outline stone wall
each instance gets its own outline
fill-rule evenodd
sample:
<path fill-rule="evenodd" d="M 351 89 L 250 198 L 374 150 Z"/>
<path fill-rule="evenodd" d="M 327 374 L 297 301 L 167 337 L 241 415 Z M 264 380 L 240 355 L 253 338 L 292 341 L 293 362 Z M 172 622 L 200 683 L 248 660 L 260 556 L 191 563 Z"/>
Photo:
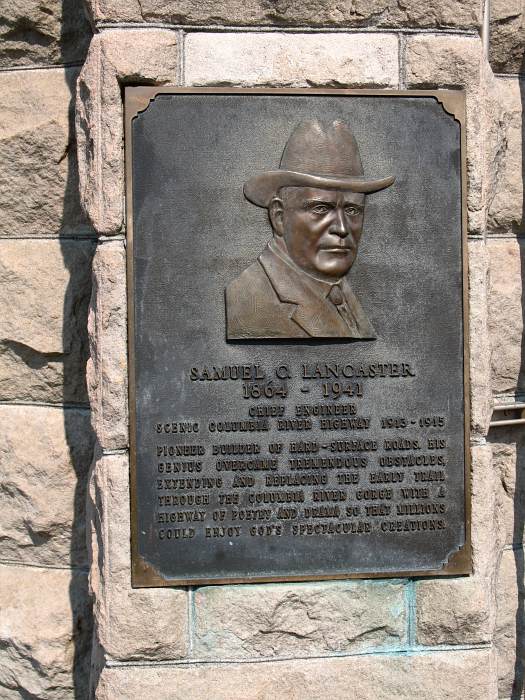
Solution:
<path fill-rule="evenodd" d="M 95 244 L 93 229 L 81 210 L 78 191 L 73 97 L 76 81 L 92 34 L 88 19 L 76 0 L 48 0 L 38 3 L 28 1 L 0 3 L 0 515 L 0 698 L 87 698 L 91 644 L 91 602 L 88 594 L 85 525 L 86 481 L 94 447 L 85 377 L 87 350 L 87 310 L 90 294 L 91 262 Z"/>
<path fill-rule="evenodd" d="M 488 430 L 493 401 L 520 398 L 522 325 L 520 233 L 522 216 L 521 99 L 518 79 L 495 77 L 486 60 L 480 34 L 484 4 L 477 0 L 441 0 L 437 3 L 376 1 L 344 3 L 322 2 L 153 0 L 88 2 L 97 30 L 78 84 L 77 119 L 82 201 L 100 238 L 94 261 L 94 291 L 90 314 L 91 355 L 88 378 L 98 450 L 90 481 L 91 585 L 95 600 L 96 660 L 91 691 L 99 698 L 129 698 L 145 694 L 160 698 L 305 698 L 326 695 L 336 698 L 518 698 L 522 691 L 523 630 L 518 623 L 523 604 L 521 501 L 519 428 Z M 126 378 L 124 177 L 121 86 L 153 83 L 192 86 L 276 86 L 427 88 L 464 88 L 467 93 L 468 228 L 471 359 L 473 576 L 464 578 L 389 580 L 132 590 L 129 583 L 129 502 Z"/>
<path fill-rule="evenodd" d="M 525 101 L 525 7 L 520 0 L 492 0 L 490 60 L 495 76 L 494 93 L 498 107 L 494 114 L 491 137 L 496 136 L 496 144 L 492 152 L 494 185 L 488 205 L 487 236 L 490 269 L 489 328 L 492 340 L 491 373 L 493 392 L 497 402 L 505 404 L 525 400 L 525 368 L 523 346 L 524 301 L 522 287 L 525 268 L 523 183 L 525 175 L 525 162 L 523 158 L 524 123 L 522 118 Z M 496 501 L 497 523 L 500 546 L 495 574 L 496 590 L 494 642 L 497 653 L 497 670 L 501 697 L 518 698 L 523 692 L 523 676 L 525 657 L 525 564 L 523 547 L 525 520 L 525 446 L 522 429 L 516 428 L 493 428 L 488 435 L 493 457 L 493 467 L 496 478 Z"/>
<path fill-rule="evenodd" d="M 96 32 L 93 37 L 77 0 L 50 0 L 38 4 L 28 1 L 0 5 L 0 114 L 0 329 L 0 466 L 0 697 L 131 699 L 137 697 L 228 700 L 278 698 L 297 700 L 322 696 L 362 700 L 404 698 L 515 699 L 523 695 L 524 611 L 525 442 L 521 428 L 488 428 L 493 404 L 524 400 L 523 323 L 523 237 L 522 80 L 523 8 L 520 0 L 492 0 L 490 66 L 485 60 L 481 36 L 483 0 L 356 0 L 338 3 L 324 0 L 89 0 L 87 9 Z M 130 588 L 126 309 L 122 86 L 153 83 L 183 85 L 432 88 L 466 88 L 468 185 L 473 573 L 471 577 L 148 589 Z M 92 653 L 87 571 L 94 604 L 95 640 Z M 76 130 L 71 105 L 77 89 Z"/>

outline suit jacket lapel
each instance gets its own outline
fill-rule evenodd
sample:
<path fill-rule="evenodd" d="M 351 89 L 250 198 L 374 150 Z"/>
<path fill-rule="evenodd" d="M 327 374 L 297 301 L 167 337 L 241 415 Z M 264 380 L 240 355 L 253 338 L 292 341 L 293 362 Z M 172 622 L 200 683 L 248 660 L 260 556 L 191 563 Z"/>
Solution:
<path fill-rule="evenodd" d="M 314 292 L 303 280 L 298 272 L 267 247 L 261 255 L 259 259 L 273 287 L 281 302 L 295 304 L 296 306 L 290 317 L 295 322 L 312 337 L 349 337 L 349 328 L 330 301 Z"/>
<path fill-rule="evenodd" d="M 349 282 L 345 276 L 341 283 L 342 290 L 348 306 L 353 314 L 359 334 L 359 337 L 369 339 L 375 339 L 377 336 L 374 328 L 366 316 L 364 311 L 359 301 L 355 295 Z"/>

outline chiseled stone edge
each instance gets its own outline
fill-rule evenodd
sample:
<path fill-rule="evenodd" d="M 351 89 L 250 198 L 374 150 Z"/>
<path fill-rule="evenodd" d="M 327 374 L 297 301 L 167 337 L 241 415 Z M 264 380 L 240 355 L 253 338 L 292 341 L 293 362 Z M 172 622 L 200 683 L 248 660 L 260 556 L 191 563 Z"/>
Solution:
<path fill-rule="evenodd" d="M 489 582 L 493 576 L 501 545 L 498 534 L 495 507 L 496 509 L 496 494 L 497 476 L 494 471 L 492 461 L 492 450 L 490 444 L 486 443 L 472 446 L 471 483 L 471 495 L 472 511 L 471 518 L 473 561 L 473 576 Z"/>
<path fill-rule="evenodd" d="M 126 449 L 129 441 L 128 420 L 128 392 L 126 270 L 126 256 L 124 242 L 120 240 L 110 240 L 98 245 L 93 261 L 93 286 L 88 318 L 90 357 L 87 364 L 87 381 L 91 407 L 91 419 L 98 443 L 104 450 Z"/>
<path fill-rule="evenodd" d="M 92 468 L 88 508 L 90 530 L 90 586 L 94 598 L 95 640 L 92 657 L 92 684 L 109 659 L 122 660 L 137 659 L 162 660 L 179 658 L 185 654 L 188 642 L 186 628 L 188 623 L 187 592 L 179 590 L 132 589 L 129 572 L 131 568 L 129 542 L 129 468 L 126 454 L 103 456 L 103 452 L 126 451 L 128 444 L 126 261 L 124 241 L 101 239 L 93 263 L 93 288 L 88 325 L 91 355 L 87 370 L 89 392 L 92 408 L 92 420 L 98 443 L 97 455 Z M 179 32 L 149 28 L 144 30 L 106 30 L 94 37 L 77 85 L 77 130 L 81 201 L 97 233 L 111 235 L 122 231 L 124 212 L 123 109 L 121 87 L 129 82 L 149 84 L 178 83 L 180 73 Z M 166 630 L 166 619 L 171 628 Z"/>
<path fill-rule="evenodd" d="M 525 241 L 521 238 L 495 236 L 488 240 L 490 283 L 488 311 L 489 315 L 489 329 L 492 348 L 491 381 L 493 391 L 496 396 L 519 396 L 524 390 L 523 349 L 523 333 L 524 329 L 523 308 L 523 282 L 522 278 L 524 269 Z M 507 403 L 513 403 L 511 398 Z"/>
<path fill-rule="evenodd" d="M 481 42 L 475 38 L 428 35 L 415 35 L 407 38 L 404 60 L 407 86 L 413 88 L 439 88 L 462 89 L 466 91 L 467 195 L 468 244 L 468 294 L 469 304 L 468 321 L 470 392 L 471 418 L 471 520 L 473 575 L 468 578 L 423 580 L 416 583 L 416 640 L 423 645 L 458 644 L 477 644 L 490 642 L 493 636 L 495 596 L 494 569 L 498 553 L 495 516 L 495 479 L 492 468 L 490 448 L 485 442 L 491 417 L 493 400 L 490 388 L 490 371 L 491 351 L 488 329 L 488 254 L 485 242 L 487 207 L 491 192 L 490 159 L 487 154 L 486 133 L 491 128 L 495 103 L 491 72 L 483 56 Z"/>
<path fill-rule="evenodd" d="M 125 84 L 178 84 L 180 79 L 180 62 L 179 33 L 172 30 L 145 28 L 130 30 L 109 29 L 94 36 L 77 84 L 76 115 L 76 125 L 81 203 L 93 226 L 99 234 L 108 235 L 119 233 L 123 228 L 124 202 L 123 108 L 121 89 Z"/>
<path fill-rule="evenodd" d="M 131 587 L 131 557 L 129 532 L 130 514 L 129 481 L 129 461 L 126 453 L 102 455 L 99 451 L 93 463 L 90 478 L 87 512 L 88 516 L 88 541 L 91 563 L 89 582 L 94 601 L 95 628 L 99 651 L 107 658 L 120 661 L 140 660 L 159 661 L 179 659 L 187 655 L 189 646 L 188 629 L 188 592 L 179 588 L 145 588 L 135 589 Z"/>
<path fill-rule="evenodd" d="M 525 88 L 525 77 L 509 76 L 505 78 L 492 78 L 492 126 L 487 135 L 489 164 L 488 175 L 490 179 L 490 198 L 488 204 L 488 213 L 487 230 L 494 235 L 523 235 L 524 228 L 523 205 L 523 193 L 524 189 L 523 176 L 522 144 L 524 123 L 522 114 Z"/>
<path fill-rule="evenodd" d="M 419 644 L 429 646 L 466 644 L 485 644 L 491 642 L 494 629 L 494 618 L 496 594 L 494 575 L 501 544 L 497 535 L 496 512 L 496 475 L 493 470 L 491 445 L 485 443 L 472 446 L 471 482 L 473 574 L 468 577 L 455 577 L 439 579 L 424 579 L 416 582 L 416 639 Z"/>
<path fill-rule="evenodd" d="M 467 205 L 468 234 L 474 238 L 481 239 L 486 235 L 487 203 L 490 194 L 490 164 L 487 154 L 486 131 L 492 126 L 494 99 L 490 69 L 483 54 L 483 47 L 479 38 L 422 34 L 407 37 L 404 59 L 406 84 L 408 88 L 436 89 L 443 88 L 464 89 L 466 93 Z M 488 335 L 487 307 L 488 261 L 484 240 L 470 240 L 469 245 L 469 305 L 471 424 L 473 439 L 482 439 L 487 435 L 492 409 L 492 399 L 490 391 L 490 347 Z"/>
<path fill-rule="evenodd" d="M 328 697 L 332 700 L 399 700 L 460 698 L 464 700 L 497 700 L 495 661 L 493 653 L 488 648 L 403 655 L 360 655 L 340 658 L 275 661 L 260 663 L 203 664 L 188 667 L 183 665 L 114 667 L 104 669 L 97 691 L 97 700 L 128 700 L 133 697 L 154 697 L 158 700 L 172 700 L 176 698 L 198 700 L 299 700 Z"/>
<path fill-rule="evenodd" d="M 477 37 L 469 37 L 432 34 L 417 34 L 406 38 L 404 60 L 406 84 L 408 88 L 435 89 L 444 88 L 465 90 L 467 114 L 466 122 L 467 160 L 467 178 L 468 182 L 467 195 L 468 234 L 482 236 L 485 229 L 486 213 L 485 172 L 487 168 L 486 157 L 485 131 L 490 117 L 487 113 L 487 99 L 486 80 L 489 70 L 484 58 L 481 40 Z"/>
<path fill-rule="evenodd" d="M 524 553 L 522 549 L 505 549 L 502 553 L 496 572 L 497 601 L 496 608 L 496 622 L 494 638 L 494 645 L 496 654 L 499 697 L 514 700 L 519 696 L 523 698 L 523 688 L 519 694 L 520 684 L 520 659 L 516 660 L 516 655 L 519 651 L 523 654 L 521 639 L 524 632 L 525 622 L 523 618 L 522 597 L 523 573 L 522 565 Z"/>
<path fill-rule="evenodd" d="M 465 397 L 471 403 L 471 440 L 483 440 L 488 432 L 492 413 L 493 401 L 491 390 L 491 348 L 488 324 L 488 306 L 489 262 L 487 247 L 483 240 L 470 239 L 468 243 L 468 264 L 469 312 L 468 316 L 469 327 L 470 397 Z"/>

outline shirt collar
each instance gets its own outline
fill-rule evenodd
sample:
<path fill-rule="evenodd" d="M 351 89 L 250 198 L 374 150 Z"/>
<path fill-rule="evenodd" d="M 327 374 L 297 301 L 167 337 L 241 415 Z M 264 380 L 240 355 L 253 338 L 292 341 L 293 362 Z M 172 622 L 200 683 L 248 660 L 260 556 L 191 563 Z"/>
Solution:
<path fill-rule="evenodd" d="M 323 297 L 327 297 L 333 287 L 343 281 L 340 279 L 332 283 L 327 282 L 316 278 L 298 266 L 285 251 L 280 248 L 273 239 L 269 243 L 269 249 L 290 267 L 302 276 L 303 281 L 315 292 Z"/>

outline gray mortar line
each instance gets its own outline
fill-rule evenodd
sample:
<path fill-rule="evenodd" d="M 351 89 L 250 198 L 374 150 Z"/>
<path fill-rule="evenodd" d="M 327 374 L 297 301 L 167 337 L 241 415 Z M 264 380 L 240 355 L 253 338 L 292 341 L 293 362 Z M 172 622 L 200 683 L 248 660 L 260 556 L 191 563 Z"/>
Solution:
<path fill-rule="evenodd" d="M 125 242 L 126 239 L 125 234 L 120 233 L 113 235 L 101 235 L 97 236 L 97 240 L 98 244 L 102 244 L 114 242 Z"/>
<path fill-rule="evenodd" d="M 508 401 L 521 402 L 525 400 L 525 394 L 518 392 L 505 392 L 501 393 L 493 394 L 493 398 L 498 401 Z"/>
<path fill-rule="evenodd" d="M 256 33 L 261 32 L 284 33 L 384 33 L 435 34 L 439 36 L 446 34 L 451 35 L 478 37 L 479 33 L 476 29 L 468 30 L 445 28 L 441 29 L 431 28 L 408 28 L 394 27 L 390 28 L 365 26 L 361 27 L 336 27 L 328 25 L 321 25 L 317 27 L 282 25 L 259 25 L 255 26 L 229 25 L 206 25 L 174 24 L 158 22 L 153 23 L 113 22 L 98 22 L 95 27 L 98 31 L 106 29 L 157 29 L 161 28 L 173 30 L 181 30 L 185 32 L 202 32 L 225 33 L 229 32 L 242 33 Z"/>
<path fill-rule="evenodd" d="M 180 46 L 179 53 L 179 64 L 178 68 L 179 72 L 179 85 L 186 86 L 185 71 L 185 34 L 182 30 L 178 32 L 179 46 Z"/>
<path fill-rule="evenodd" d="M 482 0 L 481 4 L 482 22 L 480 34 L 483 50 L 484 57 L 487 62 L 489 62 L 490 36 L 490 23 L 491 5 L 490 0 Z"/>
<path fill-rule="evenodd" d="M 188 654 L 190 657 L 193 655 L 194 639 L 194 593 L 195 587 L 189 585 L 187 592 L 187 598 L 188 612 L 187 616 L 188 620 Z"/>
<path fill-rule="evenodd" d="M 407 643 L 409 648 L 412 649 L 417 646 L 416 641 L 416 588 L 414 579 L 409 579 L 406 584 L 405 593 L 407 608 Z"/>
<path fill-rule="evenodd" d="M 90 241 L 97 240 L 96 234 L 63 235 L 44 235 L 40 234 L 32 235 L 18 235 L 0 234 L 0 240 L 29 240 L 27 241 L 36 240 L 69 241 L 84 241 L 88 240 Z"/>
<path fill-rule="evenodd" d="M 372 651 L 354 652 L 345 652 L 329 654 L 316 654 L 308 656 L 289 656 L 240 659 L 231 658 L 225 659 L 220 658 L 208 659 L 175 659 L 168 661 L 138 661 L 120 662 L 108 659 L 107 663 L 108 667 L 124 669 L 132 667 L 145 668 L 156 668 L 180 666 L 190 666 L 248 664 L 285 663 L 292 661 L 305 661 L 362 657 L 393 656 L 399 656 L 419 654 L 424 655 L 439 652 L 454 652 L 492 649 L 492 643 L 482 643 L 477 645 L 471 644 L 448 646 L 431 646 L 407 648 L 403 647 L 391 649 L 377 649 Z"/>
<path fill-rule="evenodd" d="M 406 42 L 405 36 L 401 31 L 398 36 L 398 62 L 399 78 L 398 82 L 400 91 L 401 90 L 405 89 L 406 83 L 405 68 L 406 70 L 406 58 L 405 54 Z"/>
<path fill-rule="evenodd" d="M 85 403 L 73 404 L 75 403 L 56 403 L 32 401 L 0 400 L 0 406 L 15 406 L 38 407 L 56 408 L 62 410 L 71 410 L 90 411 L 90 405 Z M 50 361 L 52 361 L 52 357 Z"/>
<path fill-rule="evenodd" d="M 36 568 L 48 570 L 55 570 L 77 572 L 88 574 L 89 572 L 89 567 L 85 567 L 65 566 L 19 561 L 0 558 L 0 566 L 24 567 L 29 568 Z"/>
<path fill-rule="evenodd" d="M 525 79 L 525 73 L 493 73 L 494 77 L 498 79 L 519 79 L 521 80 Z"/>
<path fill-rule="evenodd" d="M 77 62 L 61 64 L 51 64 L 53 65 L 40 64 L 17 66 L 0 67 L 0 73 L 23 71 L 42 70 L 60 70 L 77 67 L 80 68 L 84 65 L 84 61 L 80 62 Z"/>
<path fill-rule="evenodd" d="M 486 239 L 495 240 L 501 239 L 502 240 L 521 239 L 525 239 L 525 232 L 513 234 L 514 233 L 505 233 L 505 234 L 494 232 L 487 232 L 485 236 Z"/>

